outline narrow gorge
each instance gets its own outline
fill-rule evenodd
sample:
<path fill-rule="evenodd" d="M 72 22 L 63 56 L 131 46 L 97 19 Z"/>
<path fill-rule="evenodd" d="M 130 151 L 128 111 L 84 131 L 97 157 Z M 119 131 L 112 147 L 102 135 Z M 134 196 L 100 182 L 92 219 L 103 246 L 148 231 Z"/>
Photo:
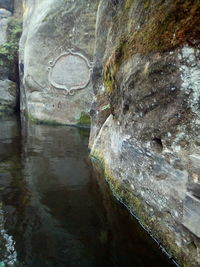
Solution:
<path fill-rule="evenodd" d="M 21 256 L 19 265 L 17 260 L 5 261 L 5 253 L 0 260 L 0 266 L 181 266 L 188 267 L 200 266 L 200 1 L 191 0 L 0 0 L 0 117 L 1 121 L 0 134 L 0 196 L 1 188 L 12 188 L 15 183 L 20 193 L 11 198 L 14 204 L 16 198 L 21 204 L 10 208 L 6 189 L 2 192 L 2 202 L 6 207 L 9 219 L 17 217 L 20 227 L 15 226 L 19 231 L 16 236 L 15 246 Z M 111 197 L 103 182 L 104 178 L 114 196 L 129 212 L 138 222 L 156 242 L 151 241 L 144 251 L 144 255 L 140 254 L 139 249 L 145 247 L 143 240 L 133 248 L 134 239 L 140 238 L 131 222 L 125 220 L 123 225 L 124 212 L 110 204 Z M 53 254 L 56 250 L 56 257 L 51 262 L 49 253 L 39 254 L 36 240 L 40 234 L 29 241 L 19 237 L 25 224 L 31 225 L 23 231 L 28 237 L 36 227 L 31 222 L 31 209 L 36 226 L 41 221 L 41 229 L 48 228 L 40 232 L 44 239 L 49 235 L 52 245 L 49 250 Z M 131 256 L 131 251 L 136 249 L 136 253 L 141 260 L 149 249 L 157 250 L 153 246 L 161 247 L 166 253 L 167 257 L 158 255 L 148 264 L 148 260 L 142 262 L 135 256 Z M 76 212 L 81 214 L 81 219 L 89 229 L 83 230 L 81 221 L 79 236 L 75 241 L 72 237 L 77 233 L 69 222 L 70 217 L 77 221 Z M 66 254 L 59 255 L 59 242 L 63 243 L 70 239 L 64 250 Z M 1 185 L 1 180 L 3 176 L 12 176 L 9 186 Z M 91 234 L 95 248 L 83 232 L 85 231 Z M 84 221 L 84 213 L 88 219 L 90 211 L 95 217 Z M 17 243 L 27 245 L 26 253 Z M 102 252 L 102 257 L 94 253 L 93 248 Z M 108 230 L 99 231 L 97 225 L 103 229 L 110 225 Z M 89 226 L 89 221 L 95 229 L 94 234 Z M 124 242 L 128 232 L 127 250 Z M 89 145 L 90 161 L 86 152 Z M 13 209 L 20 210 L 17 216 Z M 66 233 L 66 224 L 71 232 Z M 119 239 L 115 239 L 120 228 Z M 89 249 L 83 249 L 87 242 Z M 12 117 L 20 113 L 20 118 Z M 15 236 L 13 228 L 10 236 Z M 57 257 L 64 260 L 57 262 Z M 18 176 L 23 177 L 19 183 Z M 16 162 L 15 166 L 9 162 Z M 97 242 L 94 235 L 98 235 Z"/>

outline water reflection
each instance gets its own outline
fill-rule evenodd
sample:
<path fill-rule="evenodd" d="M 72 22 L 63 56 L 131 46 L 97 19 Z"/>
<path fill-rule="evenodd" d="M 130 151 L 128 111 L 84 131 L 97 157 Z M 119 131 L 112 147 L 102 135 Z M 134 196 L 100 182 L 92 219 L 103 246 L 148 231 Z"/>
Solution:
<path fill-rule="evenodd" d="M 11 224 L 15 221 L 14 216 L 16 209 L 10 201 L 16 193 L 16 187 L 13 185 L 20 180 L 19 176 L 21 172 L 21 160 L 18 156 L 21 148 L 19 136 L 20 136 L 20 131 L 19 124 L 17 120 L 9 117 L 4 118 L 0 117 L 0 166 L 0 260 L 5 264 L 1 266 L 15 266 L 17 259 L 17 253 L 15 249 L 15 241 L 13 236 L 6 230 L 8 221 L 7 215 L 9 214 L 9 218 L 12 218 L 12 222 L 10 219 Z M 4 200 L 6 200 L 6 205 Z"/>
<path fill-rule="evenodd" d="M 88 132 L 74 128 L 28 124 L 24 121 L 21 126 L 18 120 L 12 117 L 1 118 L 0 147 L 0 199 L 1 203 L 0 212 L 1 242 L 0 254 L 1 260 L 7 266 L 26 266 L 30 267 L 63 266 L 87 267 L 92 266 L 170 266 L 170 263 L 153 242 L 134 220 L 130 218 L 129 214 L 114 201 L 103 179 L 96 173 L 92 169 L 89 162 L 87 145 L 88 139 Z"/>

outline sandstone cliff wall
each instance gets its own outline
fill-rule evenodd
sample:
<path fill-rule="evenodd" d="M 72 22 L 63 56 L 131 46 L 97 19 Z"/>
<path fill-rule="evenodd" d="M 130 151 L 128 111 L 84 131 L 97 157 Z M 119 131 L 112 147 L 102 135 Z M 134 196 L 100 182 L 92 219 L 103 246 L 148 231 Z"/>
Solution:
<path fill-rule="evenodd" d="M 94 41 L 97 1 L 89 0 L 74 1 L 70 0 L 66 1 L 62 0 L 37 1 L 27 0 L 24 5 L 24 27 L 20 45 L 20 60 L 21 82 L 21 111 L 26 112 L 31 119 L 48 123 L 77 124 L 89 124 L 89 111 L 91 106 L 93 94 L 91 77 L 92 63 L 92 58 L 94 47 Z"/>
<path fill-rule="evenodd" d="M 128 0 L 124 1 L 111 1 L 100 0 L 97 16 L 96 41 L 93 77 L 95 100 L 91 109 L 92 123 L 90 142 L 92 156 L 103 162 L 107 179 L 114 193 L 130 210 L 136 214 L 148 230 L 163 243 L 169 252 L 177 258 L 180 263 L 186 263 L 190 266 L 199 266 L 200 232 L 199 224 L 200 220 L 200 144 L 199 140 L 200 124 L 200 55 L 199 44 L 200 22 L 200 3 L 196 1 L 169 0 L 165 1 Z"/>

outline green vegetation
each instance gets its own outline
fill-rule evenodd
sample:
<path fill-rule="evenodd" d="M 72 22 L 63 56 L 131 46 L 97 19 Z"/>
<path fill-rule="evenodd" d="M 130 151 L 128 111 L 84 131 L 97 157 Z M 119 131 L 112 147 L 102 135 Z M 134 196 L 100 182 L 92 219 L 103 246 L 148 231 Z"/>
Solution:
<path fill-rule="evenodd" d="M 78 122 L 78 125 L 81 125 L 90 126 L 91 122 L 90 116 L 87 114 L 83 112 L 82 112 Z"/>
<path fill-rule="evenodd" d="M 172 50 L 185 44 L 188 44 L 196 50 L 196 54 L 199 53 L 200 45 L 200 24 L 199 20 L 200 14 L 200 2 L 191 0 L 173 0 L 164 1 L 160 0 L 156 1 L 148 0 L 143 1 L 144 3 L 144 8 L 146 15 L 145 23 L 141 23 L 140 18 L 136 18 L 133 20 L 132 16 L 128 13 L 130 9 L 130 1 L 126 0 L 124 3 L 123 10 L 114 18 L 112 32 L 116 33 L 115 44 L 112 50 L 113 51 L 111 55 L 108 59 L 103 71 L 104 77 L 104 83 L 107 89 L 108 93 L 112 93 L 116 87 L 116 75 L 122 63 L 133 55 L 138 53 L 141 55 L 146 55 L 152 53 L 161 53 Z M 139 3 L 135 0 L 131 3 L 133 7 Z"/>
<path fill-rule="evenodd" d="M 125 9 L 129 9 L 131 6 L 133 2 L 132 0 L 126 0 L 125 3 Z"/>
<path fill-rule="evenodd" d="M 72 126 L 72 124 L 64 124 L 54 120 L 44 120 L 38 119 L 31 115 L 26 113 L 27 118 L 32 122 L 36 124 L 46 125 L 51 126 L 60 126 L 65 125 Z M 82 126 L 84 128 L 89 128 L 91 123 L 90 116 L 87 114 L 83 112 L 82 112 L 77 124 L 76 125 L 78 128 L 79 126 L 81 130 Z M 84 134 L 88 136 L 88 130 L 84 129 L 83 130 Z"/>
<path fill-rule="evenodd" d="M 26 115 L 30 121 L 36 124 L 46 125 L 51 126 L 60 126 L 64 124 L 58 122 L 54 120 L 41 120 L 34 117 L 30 114 L 27 115 L 26 113 Z"/>
<path fill-rule="evenodd" d="M 13 17 L 8 20 L 7 37 L 7 42 L 4 44 L 0 46 L 0 65 L 3 66 L 4 64 L 4 62 L 12 66 L 13 63 L 17 63 L 19 61 L 18 60 L 19 40 L 22 32 L 22 22 L 20 19 L 14 18 Z"/>

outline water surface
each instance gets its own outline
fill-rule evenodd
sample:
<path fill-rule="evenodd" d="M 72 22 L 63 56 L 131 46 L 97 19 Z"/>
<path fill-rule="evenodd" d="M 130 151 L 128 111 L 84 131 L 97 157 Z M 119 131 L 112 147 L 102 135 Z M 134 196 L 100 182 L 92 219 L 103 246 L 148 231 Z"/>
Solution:
<path fill-rule="evenodd" d="M 5 116 L 0 118 L 0 258 L 2 266 L 44 267 L 48 266 L 57 267 L 88 267 L 92 266 L 96 267 L 157 266 L 173 266 L 172 264 L 155 243 L 128 212 L 113 198 L 104 179 L 92 169 L 88 156 L 88 131 L 69 127 L 38 125 L 22 122 L 16 117 Z"/>

